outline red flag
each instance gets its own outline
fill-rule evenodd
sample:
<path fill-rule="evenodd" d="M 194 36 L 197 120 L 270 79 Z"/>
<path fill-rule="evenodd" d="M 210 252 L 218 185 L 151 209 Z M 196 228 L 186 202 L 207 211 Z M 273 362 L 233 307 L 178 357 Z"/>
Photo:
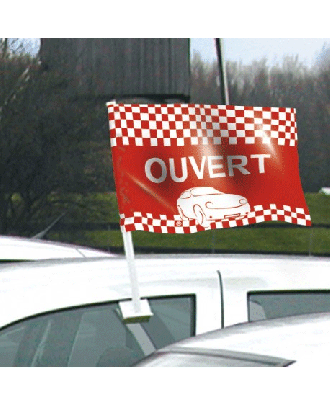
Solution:
<path fill-rule="evenodd" d="M 201 105 L 190 104 L 146 105 L 108 103 L 108 113 L 113 164 L 122 231 L 140 230 L 164 233 L 190 233 L 210 229 L 240 226 L 267 221 L 282 221 L 310 227 L 311 221 L 301 185 L 299 174 L 297 144 L 296 112 L 293 108 Z"/>

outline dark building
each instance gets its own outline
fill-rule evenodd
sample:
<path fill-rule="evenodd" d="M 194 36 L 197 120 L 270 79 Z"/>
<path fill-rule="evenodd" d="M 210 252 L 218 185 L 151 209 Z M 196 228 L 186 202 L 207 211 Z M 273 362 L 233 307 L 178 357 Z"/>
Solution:
<path fill-rule="evenodd" d="M 69 39 L 41 38 L 40 58 L 47 69 L 56 71 L 67 80 L 67 90 L 71 96 L 80 97 L 96 97 L 108 101 L 114 98 L 127 98 L 140 97 L 160 101 L 172 99 L 188 102 L 190 93 L 190 41 L 186 38 L 149 38 L 145 39 L 133 38 L 125 38 L 87 39 L 81 38 Z"/>

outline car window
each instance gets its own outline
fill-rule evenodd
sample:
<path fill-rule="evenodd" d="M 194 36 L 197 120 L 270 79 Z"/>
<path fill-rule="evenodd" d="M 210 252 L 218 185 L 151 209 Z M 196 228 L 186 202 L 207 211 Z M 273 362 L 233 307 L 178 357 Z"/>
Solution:
<path fill-rule="evenodd" d="M 248 317 L 249 321 L 254 321 L 266 319 L 271 319 L 279 317 L 298 315 L 320 312 L 330 312 L 330 291 L 324 290 L 305 290 L 295 291 L 291 291 L 258 291 L 248 292 Z"/>
<path fill-rule="evenodd" d="M 130 366 L 155 350 L 184 338 L 194 335 L 195 331 L 195 299 L 194 295 L 179 296 L 162 297 L 148 299 L 150 306 L 154 314 L 148 322 L 129 324 L 123 323 L 117 302 L 112 302 L 96 305 L 82 306 L 43 314 L 26 319 L 0 330 L 0 366 L 71 366 L 75 367 L 114 366 Z"/>
<path fill-rule="evenodd" d="M 186 190 L 188 191 L 184 191 L 181 195 L 180 198 L 183 199 L 185 199 L 191 197 L 191 192 L 190 190 Z"/>

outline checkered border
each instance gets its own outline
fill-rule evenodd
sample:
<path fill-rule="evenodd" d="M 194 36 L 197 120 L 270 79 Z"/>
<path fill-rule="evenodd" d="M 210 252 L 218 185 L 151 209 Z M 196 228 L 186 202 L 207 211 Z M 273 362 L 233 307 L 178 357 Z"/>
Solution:
<path fill-rule="evenodd" d="M 170 104 L 166 105 L 160 104 L 117 104 L 107 103 L 110 132 L 111 147 L 128 145 L 145 146 L 184 146 L 188 141 L 192 145 L 205 145 L 212 144 L 216 145 L 224 143 L 235 144 L 242 141 L 246 144 L 254 144 L 258 140 L 265 144 L 270 144 L 272 140 L 277 140 L 279 145 L 295 146 L 297 142 L 296 110 L 292 108 L 276 107 L 221 106 L 215 105 L 181 104 Z"/>
<path fill-rule="evenodd" d="M 193 233 L 206 230 L 236 227 L 268 221 L 282 221 L 303 226 L 311 226 L 311 216 L 302 208 L 292 208 L 284 204 L 280 209 L 276 204 L 270 204 L 268 208 L 265 208 L 261 205 L 254 206 L 254 211 L 250 212 L 246 215 L 236 220 L 219 220 L 210 224 L 210 227 L 205 228 L 200 225 L 194 220 L 182 220 L 180 215 L 174 215 L 171 219 L 166 215 L 161 215 L 155 219 L 151 213 L 144 214 L 140 212 L 134 212 L 133 217 L 127 217 L 123 214 L 120 215 L 121 218 L 120 223 L 122 231 L 135 231 L 135 230 L 159 233 Z"/>

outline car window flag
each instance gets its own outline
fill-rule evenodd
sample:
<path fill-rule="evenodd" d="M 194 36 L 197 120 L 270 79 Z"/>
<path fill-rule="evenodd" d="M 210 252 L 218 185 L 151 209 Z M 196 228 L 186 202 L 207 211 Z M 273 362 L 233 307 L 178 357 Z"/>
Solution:
<path fill-rule="evenodd" d="M 272 107 L 258 107 L 185 104 L 123 104 L 107 103 L 110 131 L 110 139 L 121 227 L 122 231 L 141 230 L 162 233 L 192 233 L 205 230 L 241 226 L 267 221 L 282 221 L 310 227 L 311 219 L 300 182 L 297 146 L 296 112 L 294 108 Z"/>

